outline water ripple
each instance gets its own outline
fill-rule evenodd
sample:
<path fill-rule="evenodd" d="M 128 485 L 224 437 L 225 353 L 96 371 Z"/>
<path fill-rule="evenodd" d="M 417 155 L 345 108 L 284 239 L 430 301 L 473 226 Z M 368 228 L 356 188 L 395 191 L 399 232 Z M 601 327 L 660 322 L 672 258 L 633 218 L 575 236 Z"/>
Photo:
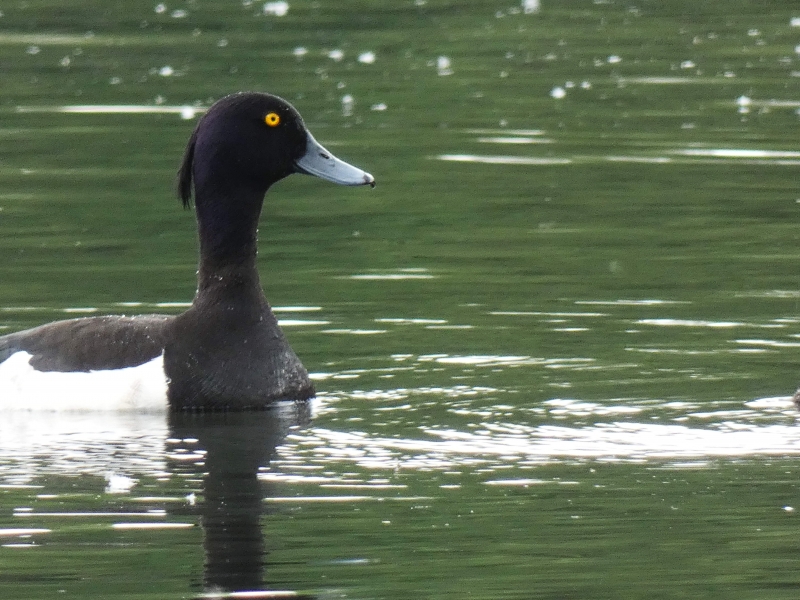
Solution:
<path fill-rule="evenodd" d="M 776 423 L 764 425 L 742 422 L 725 421 L 705 427 L 695 427 L 677 423 L 649 423 L 618 421 L 580 427 L 546 424 L 533 427 L 517 425 L 511 427 L 487 426 L 472 432 L 450 428 L 422 427 L 425 438 L 390 437 L 358 432 L 346 432 L 314 427 L 307 435 L 291 436 L 281 451 L 284 456 L 302 457 L 307 461 L 325 464 L 350 463 L 362 468 L 379 470 L 424 469 L 444 470 L 465 467 L 497 468 L 558 463 L 567 460 L 619 462 L 636 462 L 714 458 L 740 458 L 758 456 L 800 456 L 800 429 L 793 424 Z M 709 416 L 752 417 L 753 411 L 732 411 Z M 705 419 L 706 415 L 696 414 L 697 419 Z M 309 438 L 317 442 L 309 447 Z"/>

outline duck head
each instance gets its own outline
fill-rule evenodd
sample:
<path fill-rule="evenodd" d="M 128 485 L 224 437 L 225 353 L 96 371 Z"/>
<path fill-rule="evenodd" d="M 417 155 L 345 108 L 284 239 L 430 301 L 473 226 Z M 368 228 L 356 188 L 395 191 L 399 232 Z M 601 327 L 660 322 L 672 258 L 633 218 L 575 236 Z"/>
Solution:
<path fill-rule="evenodd" d="M 215 103 L 201 119 L 190 137 L 178 175 L 178 194 L 186 206 L 191 203 L 192 189 L 212 190 L 218 194 L 227 194 L 236 189 L 262 196 L 272 184 L 293 173 L 309 174 L 342 185 L 376 185 L 372 175 L 337 158 L 318 143 L 307 129 L 301 116 L 293 106 L 279 97 L 263 93 L 240 93 L 228 96 Z"/>

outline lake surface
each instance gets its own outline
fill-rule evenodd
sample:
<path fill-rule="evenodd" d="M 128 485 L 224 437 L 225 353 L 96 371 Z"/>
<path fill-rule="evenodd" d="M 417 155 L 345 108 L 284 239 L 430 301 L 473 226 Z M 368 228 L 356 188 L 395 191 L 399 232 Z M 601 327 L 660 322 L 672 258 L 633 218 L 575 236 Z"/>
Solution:
<path fill-rule="evenodd" d="M 180 312 L 193 297 L 196 243 L 193 216 L 173 197 L 174 178 L 184 144 L 203 109 L 226 93 L 248 89 L 275 92 L 296 104 L 316 138 L 343 158 L 375 174 L 376 190 L 339 188 L 311 178 L 291 177 L 269 192 L 262 219 L 260 263 L 263 283 L 295 351 L 313 374 L 320 395 L 308 404 L 285 403 L 264 414 L 198 415 L 12 412 L 0 419 L 0 596 L 4 598 L 616 598 L 797 598 L 800 427 L 791 396 L 800 382 L 800 280 L 797 219 L 800 214 L 800 8 L 784 2 L 443 2 L 197 2 L 18 2 L 0 7 L 0 115 L 0 334 L 74 315 Z"/>

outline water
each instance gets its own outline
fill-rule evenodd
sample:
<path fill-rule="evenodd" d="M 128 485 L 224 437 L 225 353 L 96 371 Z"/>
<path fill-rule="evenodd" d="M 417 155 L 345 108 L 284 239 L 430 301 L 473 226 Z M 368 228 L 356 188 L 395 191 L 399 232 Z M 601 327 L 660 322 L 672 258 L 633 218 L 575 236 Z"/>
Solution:
<path fill-rule="evenodd" d="M 214 99 L 241 88 L 273 91 L 296 103 L 316 138 L 343 158 L 376 174 L 376 190 L 349 190 L 298 176 L 281 183 L 269 194 L 260 230 L 262 279 L 293 347 L 312 373 L 320 396 L 308 406 L 285 404 L 263 415 L 8 414 L 0 425 L 0 597 L 190 598 L 239 591 L 238 597 L 391 598 L 795 598 L 796 594 L 798 416 L 789 398 L 798 385 L 798 257 L 798 13 L 785 3 L 519 3 L 411 1 L 386 7 L 356 0 L 344 3 L 81 3 L 54 9 L 37 4 L 0 7 L 0 56 L 7 65 L 0 102 L 0 332 L 87 314 L 180 312 L 195 292 L 196 245 L 193 219 L 170 195 L 183 146 L 199 113 Z"/>

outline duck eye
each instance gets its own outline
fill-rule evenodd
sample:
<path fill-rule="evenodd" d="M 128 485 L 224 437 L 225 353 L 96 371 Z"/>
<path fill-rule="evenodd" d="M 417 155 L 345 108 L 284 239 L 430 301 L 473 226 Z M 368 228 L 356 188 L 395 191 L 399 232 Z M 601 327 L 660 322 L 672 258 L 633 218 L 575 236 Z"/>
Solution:
<path fill-rule="evenodd" d="M 270 127 L 275 127 L 279 125 L 281 121 L 280 117 L 276 112 L 271 112 L 267 114 L 264 120 L 266 124 Z"/>

